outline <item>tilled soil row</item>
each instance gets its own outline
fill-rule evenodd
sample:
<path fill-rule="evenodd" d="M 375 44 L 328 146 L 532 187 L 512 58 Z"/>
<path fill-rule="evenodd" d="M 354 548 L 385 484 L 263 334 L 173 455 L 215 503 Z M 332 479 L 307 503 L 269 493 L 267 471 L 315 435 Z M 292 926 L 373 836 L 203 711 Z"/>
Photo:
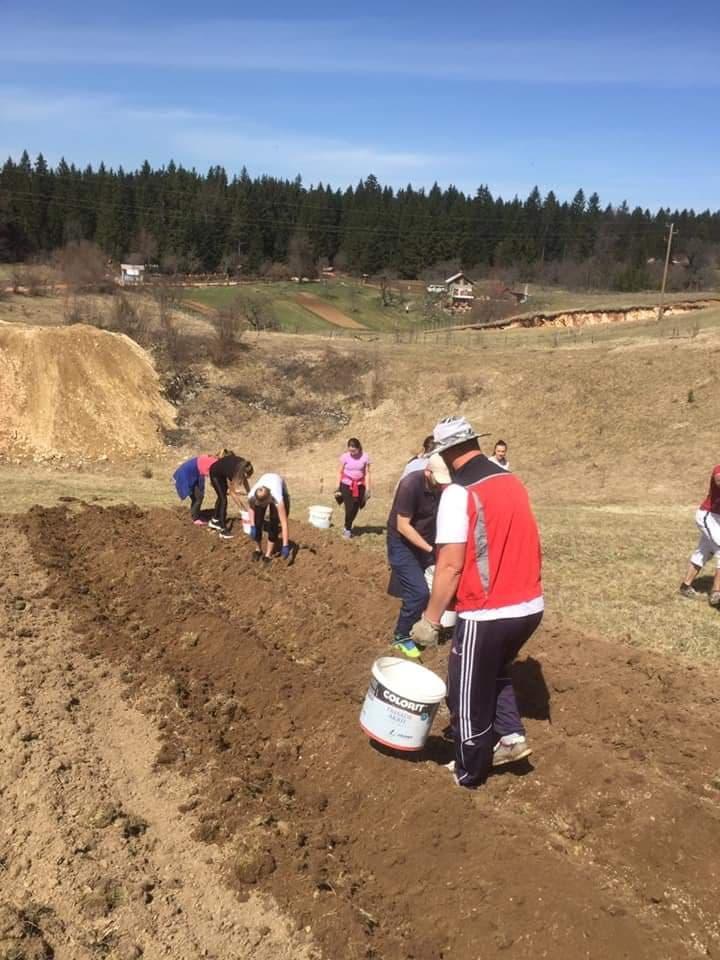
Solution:
<path fill-rule="evenodd" d="M 484 789 L 473 793 L 456 788 L 442 765 L 452 754 L 437 730 L 423 756 L 403 760 L 370 746 L 356 723 L 372 660 L 386 649 L 396 604 L 383 595 L 387 576 L 383 560 L 304 525 L 294 527 L 302 547 L 294 567 L 254 565 L 247 541 L 221 542 L 173 512 L 91 508 L 38 510 L 19 523 L 30 539 L 36 560 L 50 573 L 49 594 L 70 614 L 85 652 L 122 665 L 129 694 L 163 732 L 155 766 L 201 778 L 203 792 L 180 814 L 193 825 L 196 837 L 224 853 L 224 879 L 243 896 L 266 889 L 323 948 L 327 957 L 460 958 L 511 956 L 678 958 L 720 950 L 716 907 L 720 845 L 720 746 L 716 674 L 559 628 L 550 617 L 514 671 L 536 752 L 528 768 L 493 777 Z M 441 650 L 428 665 L 443 673 L 446 652 Z"/>
<path fill-rule="evenodd" d="M 0 676 L 0 799 L 3 829 L 0 835 L 0 957 L 6 960 L 93 960 L 107 956 L 115 960 L 159 960 L 170 956 L 179 960 L 287 960 L 314 955 L 305 932 L 294 930 L 267 896 L 254 896 L 243 902 L 216 880 L 223 861 L 221 852 L 192 838 L 192 823 L 176 813 L 197 803 L 198 786 L 168 768 L 152 768 L 162 742 L 151 719 L 129 704 L 117 672 L 103 658 L 86 656 L 60 604 L 48 593 L 46 573 L 35 565 L 26 538 L 9 524 L 0 528 L 0 654 L 4 666 Z"/>

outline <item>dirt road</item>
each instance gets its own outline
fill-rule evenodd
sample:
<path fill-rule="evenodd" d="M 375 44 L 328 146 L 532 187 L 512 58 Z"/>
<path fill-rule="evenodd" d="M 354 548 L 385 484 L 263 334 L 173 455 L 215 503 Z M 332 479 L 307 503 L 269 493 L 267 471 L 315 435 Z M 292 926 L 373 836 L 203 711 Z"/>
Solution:
<path fill-rule="evenodd" d="M 294 297 L 295 301 L 309 311 L 327 322 L 339 327 L 350 329 L 367 330 L 366 326 L 333 307 L 324 300 L 311 294 L 303 293 L 299 293 Z"/>
<path fill-rule="evenodd" d="M 5 755 L 0 786 L 5 813 L 0 852 L 4 931 L 15 931 L 30 957 L 242 957 L 303 957 L 319 946 L 326 957 L 420 960 L 495 958 L 677 958 L 720 955 L 717 901 L 720 842 L 720 727 L 716 674 L 562 629 L 552 614 L 515 671 L 535 753 L 527 768 L 493 777 L 484 790 L 473 793 L 455 788 L 442 764 L 450 755 L 439 718 L 427 752 L 413 762 L 371 748 L 356 724 L 371 665 L 392 625 L 394 602 L 383 595 L 386 573 L 382 560 L 311 528 L 295 526 L 301 549 L 294 567 L 256 568 L 248 541 L 222 542 L 170 511 L 80 507 L 32 510 L 31 516 L 4 521 L 1 537 L 4 667 L 0 695 Z M 442 672 L 445 651 L 428 664 Z"/>

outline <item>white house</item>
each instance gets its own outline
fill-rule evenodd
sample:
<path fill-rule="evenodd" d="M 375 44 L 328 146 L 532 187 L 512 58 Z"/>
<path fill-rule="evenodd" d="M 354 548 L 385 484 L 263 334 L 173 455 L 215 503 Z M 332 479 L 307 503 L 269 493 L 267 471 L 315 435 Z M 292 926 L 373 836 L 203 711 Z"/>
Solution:
<path fill-rule="evenodd" d="M 121 264 L 120 268 L 121 272 L 120 281 L 121 285 L 133 285 L 142 284 L 144 280 L 145 265 Z"/>
<path fill-rule="evenodd" d="M 445 285 L 450 299 L 453 306 L 471 305 L 474 299 L 473 288 L 473 281 L 468 278 L 464 273 L 460 272 L 445 280 Z"/>
<path fill-rule="evenodd" d="M 474 300 L 473 283 L 464 273 L 460 272 L 448 278 L 442 283 L 431 283 L 426 288 L 427 293 L 436 295 L 441 294 L 447 296 L 447 307 L 455 309 L 470 309 Z"/>

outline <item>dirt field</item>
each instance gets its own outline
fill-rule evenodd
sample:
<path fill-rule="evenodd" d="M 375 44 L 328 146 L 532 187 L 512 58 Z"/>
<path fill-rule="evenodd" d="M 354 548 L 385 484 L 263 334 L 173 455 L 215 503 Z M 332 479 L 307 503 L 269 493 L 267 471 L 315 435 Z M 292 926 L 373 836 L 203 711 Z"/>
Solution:
<path fill-rule="evenodd" d="M 257 569 L 247 541 L 222 542 L 168 511 L 69 505 L 6 520 L 1 527 L 3 672 L 0 704 L 5 758 L 1 770 L 5 828 L 0 845 L 4 909 L 0 945 L 8 956 L 72 960 L 99 957 L 300 958 L 319 948 L 324 956 L 427 960 L 505 957 L 673 958 L 715 955 L 720 949 L 717 897 L 720 850 L 720 725 L 716 672 L 577 633 L 551 616 L 516 667 L 516 678 L 535 753 L 527 768 L 495 777 L 477 794 L 458 790 L 441 764 L 451 755 L 438 718 L 427 752 L 413 762 L 372 748 L 356 724 L 372 660 L 384 650 L 395 603 L 382 595 L 386 574 L 383 559 L 303 525 L 292 526 L 301 548 L 294 568 Z M 427 665 L 444 671 L 444 649 Z"/>
<path fill-rule="evenodd" d="M 322 299 L 313 295 L 304 293 L 298 293 L 295 298 L 296 302 L 313 313 L 336 326 L 351 329 L 368 329 L 361 323 L 348 316 L 330 305 Z"/>

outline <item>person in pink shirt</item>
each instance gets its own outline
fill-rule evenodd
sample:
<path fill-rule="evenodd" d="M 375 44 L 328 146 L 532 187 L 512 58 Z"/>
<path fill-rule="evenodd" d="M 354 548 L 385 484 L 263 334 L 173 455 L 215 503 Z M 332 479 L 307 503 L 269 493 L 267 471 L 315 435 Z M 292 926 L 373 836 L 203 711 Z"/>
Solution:
<path fill-rule="evenodd" d="M 339 458 L 338 484 L 335 496 L 337 502 L 344 505 L 345 513 L 345 520 L 343 532 L 343 537 L 348 539 L 352 537 L 352 528 L 358 512 L 364 507 L 370 496 L 370 468 L 371 462 L 368 454 L 364 452 L 360 440 L 354 437 L 348 440 L 346 452 Z"/>

